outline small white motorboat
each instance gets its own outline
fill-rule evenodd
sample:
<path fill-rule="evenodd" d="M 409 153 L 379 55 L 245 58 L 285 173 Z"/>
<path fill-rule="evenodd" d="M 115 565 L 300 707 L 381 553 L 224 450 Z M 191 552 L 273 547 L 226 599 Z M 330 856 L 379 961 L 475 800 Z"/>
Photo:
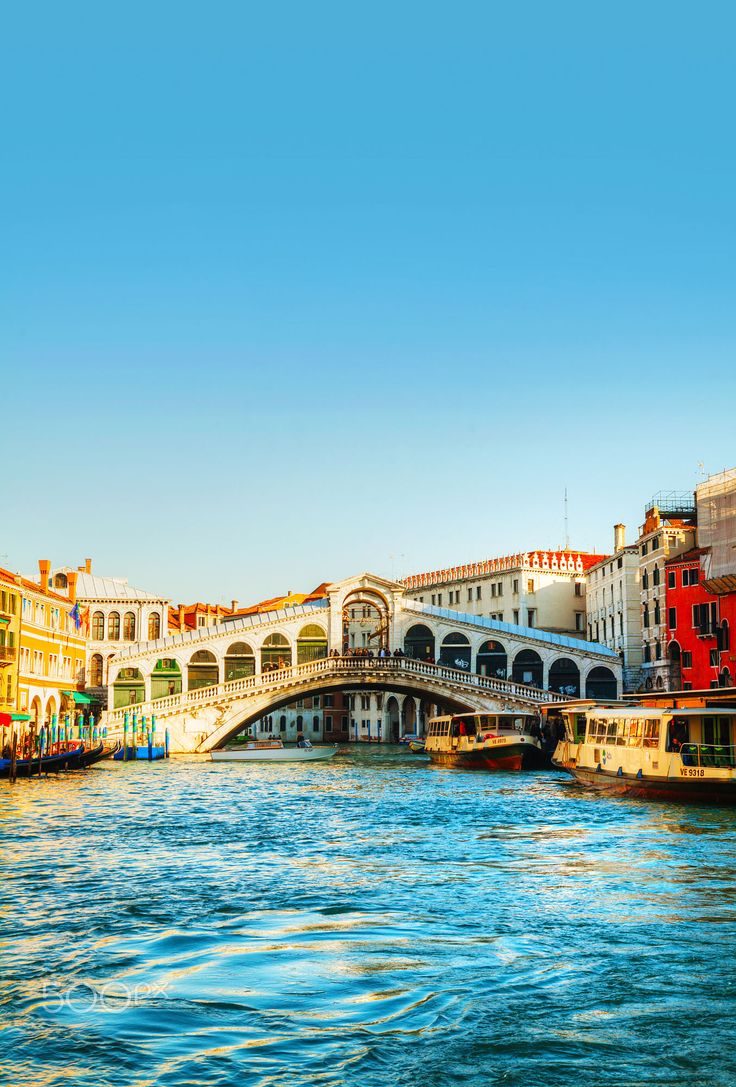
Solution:
<path fill-rule="evenodd" d="M 250 740 L 236 747 L 213 750 L 210 754 L 213 761 L 229 761 L 244 762 L 257 761 L 302 762 L 328 759 L 334 756 L 338 746 L 324 747 L 313 747 L 307 739 L 300 746 L 286 747 L 280 739 L 270 740 Z"/>

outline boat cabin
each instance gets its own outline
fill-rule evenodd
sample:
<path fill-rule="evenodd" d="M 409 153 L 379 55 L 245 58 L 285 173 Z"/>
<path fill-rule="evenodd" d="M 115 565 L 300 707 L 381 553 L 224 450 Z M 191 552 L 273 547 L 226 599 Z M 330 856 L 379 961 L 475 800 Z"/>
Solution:
<path fill-rule="evenodd" d="M 427 726 L 426 737 L 444 737 L 477 736 L 489 732 L 496 735 L 515 734 L 539 735 L 539 718 L 533 713 L 486 714 L 482 713 L 474 714 L 466 714 L 450 715 L 430 719 Z"/>
<path fill-rule="evenodd" d="M 568 718 L 567 740 L 593 749 L 593 762 L 599 762 L 602 752 L 612 749 L 641 750 L 679 755 L 683 766 L 726 768 L 736 768 L 736 709 L 687 708 L 669 709 L 637 706 L 624 708 L 596 707 L 585 712 L 585 736 L 580 738 L 577 721 Z"/>

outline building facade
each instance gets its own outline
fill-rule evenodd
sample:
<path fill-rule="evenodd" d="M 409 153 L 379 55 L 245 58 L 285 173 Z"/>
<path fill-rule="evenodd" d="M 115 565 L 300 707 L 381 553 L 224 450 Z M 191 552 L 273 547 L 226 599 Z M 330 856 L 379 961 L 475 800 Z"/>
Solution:
<path fill-rule="evenodd" d="M 666 609 L 666 563 L 691 550 L 696 542 L 696 512 L 694 495 L 690 493 L 661 492 L 648 503 L 638 539 L 642 636 L 642 670 L 644 690 L 663 690 L 668 688 L 670 681 L 667 645 L 669 638 Z"/>
<path fill-rule="evenodd" d="M 736 629 L 736 467 L 710 477 L 696 488 L 696 500 L 698 520 L 698 541 L 701 552 L 701 564 L 703 572 L 703 587 L 716 598 L 718 604 L 720 669 L 718 682 L 722 686 L 734 686 L 736 682 L 736 644 L 734 640 Z"/>
<path fill-rule="evenodd" d="M 634 691 L 642 684 L 642 614 L 640 594 L 639 550 L 637 544 L 625 545 L 625 525 L 617 523 L 614 527 L 614 551 L 612 555 L 590 567 L 586 575 L 587 628 L 588 640 L 604 644 L 618 653 L 622 663 L 624 691 Z"/>
<path fill-rule="evenodd" d="M 22 606 L 22 592 L 19 575 L 15 575 L 5 569 L 0 569 L 0 713 L 7 715 L 17 711 L 18 673 L 20 638 L 20 625 Z"/>
<path fill-rule="evenodd" d="M 84 686 L 86 657 L 86 638 L 83 626 L 73 615 L 75 604 L 75 578 L 69 580 L 66 596 L 50 588 L 50 563 L 46 560 L 39 560 L 39 583 L 20 577 L 21 597 L 20 638 L 17 689 L 17 710 L 29 714 L 34 725 L 50 724 L 54 716 L 73 715 L 76 705 L 74 695 Z"/>
<path fill-rule="evenodd" d="M 720 623 L 718 597 L 707 591 L 701 566 L 701 550 L 694 549 L 666 562 L 666 598 L 668 635 L 667 656 L 669 671 L 669 688 L 673 690 L 702 690 L 719 687 L 721 679 L 721 665 L 722 631 Z"/>
<path fill-rule="evenodd" d="M 586 572 L 605 557 L 583 552 L 538 550 L 451 568 L 413 575 L 402 580 L 408 596 L 418 602 L 484 617 L 519 626 L 585 638 L 586 626 Z"/>

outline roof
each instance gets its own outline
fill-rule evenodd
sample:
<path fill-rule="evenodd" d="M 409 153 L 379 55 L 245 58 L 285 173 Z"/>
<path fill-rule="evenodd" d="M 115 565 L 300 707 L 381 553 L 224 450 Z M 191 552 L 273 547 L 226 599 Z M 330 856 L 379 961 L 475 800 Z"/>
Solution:
<path fill-rule="evenodd" d="M 465 613 L 458 612 L 406 600 L 404 607 L 414 612 L 451 620 L 465 622 L 477 627 L 484 627 L 491 631 L 508 634 L 556 646 L 564 646 L 578 651 L 609 657 L 617 662 L 621 659 L 615 651 L 599 643 L 569 637 L 534 628 L 526 627 Z"/>
<path fill-rule="evenodd" d="M 596 715 L 614 718 L 650 718 L 657 715 L 686 716 L 719 715 L 717 716 L 736 715 L 736 709 L 731 708 L 709 707 L 693 708 L 695 707 L 680 708 L 651 706 L 610 707 L 605 704 L 599 704 L 586 711 L 589 715 Z"/>
<path fill-rule="evenodd" d="M 125 600 L 148 601 L 159 603 L 166 600 L 164 596 L 152 594 L 129 585 L 127 579 L 116 577 L 104 577 L 89 573 L 69 570 L 64 573 L 78 572 L 76 590 L 77 598 L 97 600 Z"/>
<path fill-rule="evenodd" d="M 6 583 L 17 589 L 23 589 L 34 592 L 45 597 L 67 604 L 71 603 L 69 597 L 61 595 L 49 589 L 46 589 L 37 582 L 32 581 L 31 579 L 4 569 L 0 567 L 0 580 Z"/>
<path fill-rule="evenodd" d="M 231 619 L 274 611 L 289 607 L 312 604 L 327 598 L 326 588 L 329 583 L 324 582 L 309 594 L 289 594 L 268 599 L 229 614 Z"/>
<path fill-rule="evenodd" d="M 698 548 L 692 548 L 686 552 L 671 558 L 665 559 L 665 565 L 668 566 L 682 563 L 698 561 L 703 554 L 707 553 L 704 549 Z"/>
<path fill-rule="evenodd" d="M 569 550 L 548 551 L 547 549 L 538 549 L 460 566 L 411 575 L 400 581 L 406 588 L 412 590 L 436 584 L 469 579 L 504 572 L 515 569 L 532 569 L 555 573 L 580 575 L 609 556 Z"/>

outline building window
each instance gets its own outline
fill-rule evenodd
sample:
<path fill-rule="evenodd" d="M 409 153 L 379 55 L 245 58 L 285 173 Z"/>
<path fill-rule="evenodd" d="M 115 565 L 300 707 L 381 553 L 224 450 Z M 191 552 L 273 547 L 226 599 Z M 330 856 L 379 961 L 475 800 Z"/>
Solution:
<path fill-rule="evenodd" d="M 668 626 L 670 630 L 675 630 L 677 625 L 676 612 L 676 607 L 670 607 L 668 610 Z"/>
<path fill-rule="evenodd" d="M 648 590 L 649 584 L 648 571 L 644 569 L 642 577 L 642 587 L 644 590 Z"/>
<path fill-rule="evenodd" d="M 438 606 L 442 607 L 442 593 L 438 594 L 437 599 Z"/>
<path fill-rule="evenodd" d="M 692 651 L 683 651 L 681 657 L 682 668 L 688 668 L 688 669 L 692 667 Z"/>
<path fill-rule="evenodd" d="M 499 581 L 497 588 L 497 593 L 499 597 L 503 596 L 503 583 Z"/>
<path fill-rule="evenodd" d="M 123 639 L 127 641 L 131 641 L 135 640 L 135 634 L 136 624 L 134 612 L 127 612 L 124 617 L 123 626 Z"/>
<path fill-rule="evenodd" d="M 327 708 L 332 708 L 334 705 L 334 694 L 324 694 L 324 706 Z"/>
<path fill-rule="evenodd" d="M 104 640 L 105 634 L 104 635 L 105 621 L 103 612 L 97 610 L 92 617 L 92 639 L 99 641 Z"/>
<path fill-rule="evenodd" d="M 480 600 L 482 596 L 482 588 L 479 584 L 476 588 L 476 600 Z"/>
<path fill-rule="evenodd" d="M 108 618 L 108 640 L 117 641 L 120 637 L 120 615 L 116 612 L 111 612 Z"/>
<path fill-rule="evenodd" d="M 658 586 L 660 582 L 660 578 L 659 567 L 655 565 L 653 572 L 653 585 Z"/>
<path fill-rule="evenodd" d="M 520 619 L 520 614 L 519 609 L 513 609 L 513 621 L 515 625 L 519 625 Z"/>
<path fill-rule="evenodd" d="M 711 666 L 717 667 L 719 664 L 719 651 L 716 649 L 711 649 L 709 653 L 709 662 Z"/>
<path fill-rule="evenodd" d="M 534 579 L 528 579 L 527 582 L 527 592 L 529 593 L 533 593 L 534 591 Z"/>
<path fill-rule="evenodd" d="M 660 609 L 660 605 L 658 600 L 655 600 L 654 607 L 654 625 L 657 626 L 661 623 Z"/>
<path fill-rule="evenodd" d="M 519 592 L 519 579 L 513 579 L 513 581 L 512 590 L 514 594 L 518 594 Z"/>
<path fill-rule="evenodd" d="M 574 593 L 575 597 L 582 597 L 582 582 L 575 582 Z"/>
<path fill-rule="evenodd" d="M 468 602 L 472 602 L 473 598 L 472 586 L 467 589 L 467 598 Z"/>
<path fill-rule="evenodd" d="M 651 647 L 649 643 L 644 645 L 644 649 L 643 658 L 645 663 L 651 663 Z"/>
<path fill-rule="evenodd" d="M 534 628 L 536 619 L 536 609 L 527 609 L 527 625 Z"/>
<path fill-rule="evenodd" d="M 436 599 L 435 594 L 432 594 L 431 597 L 431 604 L 434 606 L 436 602 Z"/>
<path fill-rule="evenodd" d="M 103 657 L 99 654 L 93 654 L 90 660 L 90 684 L 93 688 L 102 686 L 103 680 Z"/>
<path fill-rule="evenodd" d="M 584 614 L 580 612 L 575 612 L 575 628 L 576 632 L 584 631 Z"/>
<path fill-rule="evenodd" d="M 646 603 L 643 608 L 643 620 L 642 620 L 644 629 L 649 627 L 649 611 L 648 606 Z"/>
<path fill-rule="evenodd" d="M 667 578 L 667 587 L 670 589 L 674 589 L 676 586 L 676 573 L 673 571 L 668 571 Z"/>
<path fill-rule="evenodd" d="M 658 640 L 655 645 L 655 654 L 656 660 L 660 660 L 662 655 L 661 644 Z"/>
<path fill-rule="evenodd" d="M 620 569 L 623 567 L 623 561 L 622 557 L 619 557 L 617 561 L 617 568 Z"/>
<path fill-rule="evenodd" d="M 148 625 L 148 640 L 156 640 L 160 637 L 161 631 L 161 618 L 159 613 L 155 612 L 149 616 Z"/>
<path fill-rule="evenodd" d="M 648 551 L 648 545 L 646 542 L 641 545 L 641 555 L 645 557 Z"/>
<path fill-rule="evenodd" d="M 325 731 L 331 733 L 333 730 L 333 719 L 331 715 L 325 715 Z"/>

